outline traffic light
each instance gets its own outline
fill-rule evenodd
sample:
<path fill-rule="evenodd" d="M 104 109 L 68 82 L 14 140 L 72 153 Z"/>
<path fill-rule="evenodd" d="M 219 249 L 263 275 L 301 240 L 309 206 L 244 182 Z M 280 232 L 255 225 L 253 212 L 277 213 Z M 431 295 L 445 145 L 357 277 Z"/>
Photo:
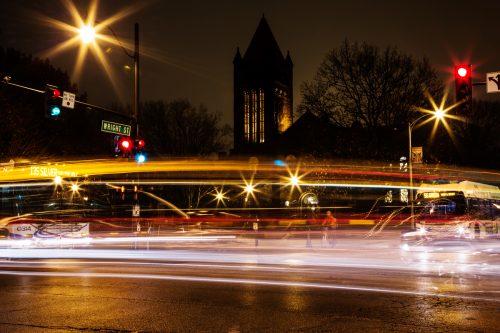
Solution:
<path fill-rule="evenodd" d="M 130 138 L 121 136 L 117 136 L 115 139 L 115 155 L 117 156 L 128 157 L 132 154 L 133 146 L 132 140 Z"/>
<path fill-rule="evenodd" d="M 142 163 L 146 161 L 147 157 L 144 151 L 145 145 L 145 141 L 142 139 L 131 140 L 129 137 L 121 136 L 116 135 L 114 140 L 115 150 L 115 156 L 118 157 L 118 156 L 122 157 L 129 158 L 133 156 L 138 163 Z"/>
<path fill-rule="evenodd" d="M 145 145 L 145 141 L 141 139 L 137 139 L 134 143 L 135 156 L 135 160 L 139 163 L 142 163 L 146 161 L 146 156 L 144 152 Z"/>
<path fill-rule="evenodd" d="M 45 117 L 52 119 L 58 119 L 61 114 L 61 91 L 55 86 L 47 84 L 45 90 Z"/>
<path fill-rule="evenodd" d="M 455 76 L 456 98 L 456 102 L 462 102 L 462 110 L 465 110 L 469 108 L 472 101 L 472 76 L 471 65 L 460 65 L 455 67 Z"/>

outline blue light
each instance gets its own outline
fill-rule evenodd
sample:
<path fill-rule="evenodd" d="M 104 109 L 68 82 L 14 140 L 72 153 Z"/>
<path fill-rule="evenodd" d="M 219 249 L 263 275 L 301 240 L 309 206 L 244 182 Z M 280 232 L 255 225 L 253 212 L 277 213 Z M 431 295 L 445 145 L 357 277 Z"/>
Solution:
<path fill-rule="evenodd" d="M 145 155 L 141 153 L 141 154 L 136 155 L 136 158 L 135 158 L 138 163 L 142 163 L 146 161 L 146 157 Z"/>
<path fill-rule="evenodd" d="M 59 107 L 57 106 L 53 106 L 50 111 L 50 115 L 54 117 L 56 117 L 60 115 L 61 111 Z"/>
<path fill-rule="evenodd" d="M 274 165 L 283 167 L 287 165 L 286 164 L 284 161 L 280 160 L 275 160 L 274 163 Z"/>

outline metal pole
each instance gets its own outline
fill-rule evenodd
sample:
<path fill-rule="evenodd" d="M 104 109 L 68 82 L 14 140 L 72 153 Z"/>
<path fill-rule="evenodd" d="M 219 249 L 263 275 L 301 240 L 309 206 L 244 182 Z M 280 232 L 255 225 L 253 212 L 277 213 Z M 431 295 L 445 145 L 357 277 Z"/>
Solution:
<path fill-rule="evenodd" d="M 135 39 L 134 62 L 134 97 L 133 120 L 133 127 L 135 127 L 135 134 L 137 138 L 139 135 L 138 112 L 139 112 L 139 24 L 135 22 Z"/>
<path fill-rule="evenodd" d="M 408 123 L 408 127 L 409 149 L 409 155 L 408 159 L 409 169 L 409 184 L 410 182 L 409 192 L 410 196 L 409 197 L 411 210 L 410 211 L 411 217 L 410 215 L 411 221 L 411 228 L 414 229 L 415 227 L 414 213 L 413 184 L 413 180 L 412 159 L 412 136 L 411 138 L 412 130 L 412 125 L 409 121 Z"/>

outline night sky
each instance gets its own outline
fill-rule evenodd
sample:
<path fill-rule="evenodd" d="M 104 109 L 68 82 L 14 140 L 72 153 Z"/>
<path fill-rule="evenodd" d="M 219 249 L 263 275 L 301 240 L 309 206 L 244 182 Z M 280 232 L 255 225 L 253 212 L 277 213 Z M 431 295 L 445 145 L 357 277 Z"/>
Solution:
<path fill-rule="evenodd" d="M 484 81 L 486 72 L 500 71 L 500 1 L 496 0 L 468 1 L 354 1 L 313 0 L 301 1 L 243 1 L 217 0 L 149 1 L 125 1 L 107 0 L 98 2 L 97 19 L 102 20 L 130 6 L 139 8 L 134 12 L 110 25 L 120 40 L 133 43 L 135 21 L 140 25 L 141 65 L 141 100 L 171 100 L 175 98 L 186 98 L 196 105 L 203 103 L 212 111 L 222 112 L 224 121 L 232 125 L 233 59 L 238 46 L 243 55 L 262 16 L 265 16 L 284 55 L 289 49 L 294 65 L 294 109 L 300 103 L 300 83 L 311 79 L 328 51 L 338 47 L 343 40 L 366 42 L 383 48 L 390 45 L 416 58 L 426 57 L 448 83 L 452 83 L 452 67 L 454 63 L 472 63 L 475 81 Z M 72 35 L 43 22 L 37 13 L 68 23 L 72 22 L 71 16 L 60 0 L 33 1 L 23 0 L 12 1 L 0 0 L 0 44 L 42 57 L 57 44 L 65 41 Z M 87 54 L 81 77 L 77 82 L 81 91 L 87 91 L 89 103 L 107 106 L 114 102 L 128 105 L 132 102 L 133 72 L 122 67 L 133 62 L 116 46 L 100 42 L 111 67 L 111 71 L 119 83 L 118 92 L 114 90 L 106 75 L 91 54 Z M 77 47 L 48 57 L 52 64 L 72 74 L 76 61 Z M 84 20 L 90 1 L 74 1 Z M 484 87 L 476 87 L 473 96 L 484 98 Z"/>

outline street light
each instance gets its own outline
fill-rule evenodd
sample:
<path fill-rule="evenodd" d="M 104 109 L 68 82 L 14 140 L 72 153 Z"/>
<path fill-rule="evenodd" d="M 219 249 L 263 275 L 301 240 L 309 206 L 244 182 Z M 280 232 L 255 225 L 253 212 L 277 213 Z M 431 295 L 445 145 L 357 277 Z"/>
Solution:
<path fill-rule="evenodd" d="M 119 41 L 118 42 L 125 54 L 134 60 L 134 90 L 133 113 L 132 117 L 133 119 L 133 130 L 135 130 L 135 136 L 138 137 L 139 133 L 138 115 L 139 103 L 139 91 L 140 93 L 139 84 L 139 24 L 135 22 L 134 33 L 135 40 L 134 47 L 134 54 L 132 55 L 127 51 Z M 93 26 L 89 24 L 90 25 L 82 25 L 79 30 L 80 38 L 84 44 L 94 43 L 96 35 L 96 30 Z M 106 25 L 106 26 L 112 33 L 114 37 L 118 40 L 117 36 L 114 32 L 110 27 Z"/>
<path fill-rule="evenodd" d="M 408 123 L 409 152 L 408 165 L 409 163 L 409 180 L 410 184 L 409 189 L 410 199 L 409 197 L 410 202 L 411 212 L 410 211 L 411 217 L 411 226 L 413 230 L 415 228 L 414 211 L 413 181 L 413 169 L 412 164 L 413 166 L 412 145 L 412 130 L 419 122 L 425 118 L 427 118 L 426 121 L 427 122 L 435 118 L 437 122 L 444 118 L 446 114 L 445 110 L 441 107 L 436 109 L 433 111 L 428 111 L 423 115 L 418 118 L 412 122 L 410 120 Z"/>

